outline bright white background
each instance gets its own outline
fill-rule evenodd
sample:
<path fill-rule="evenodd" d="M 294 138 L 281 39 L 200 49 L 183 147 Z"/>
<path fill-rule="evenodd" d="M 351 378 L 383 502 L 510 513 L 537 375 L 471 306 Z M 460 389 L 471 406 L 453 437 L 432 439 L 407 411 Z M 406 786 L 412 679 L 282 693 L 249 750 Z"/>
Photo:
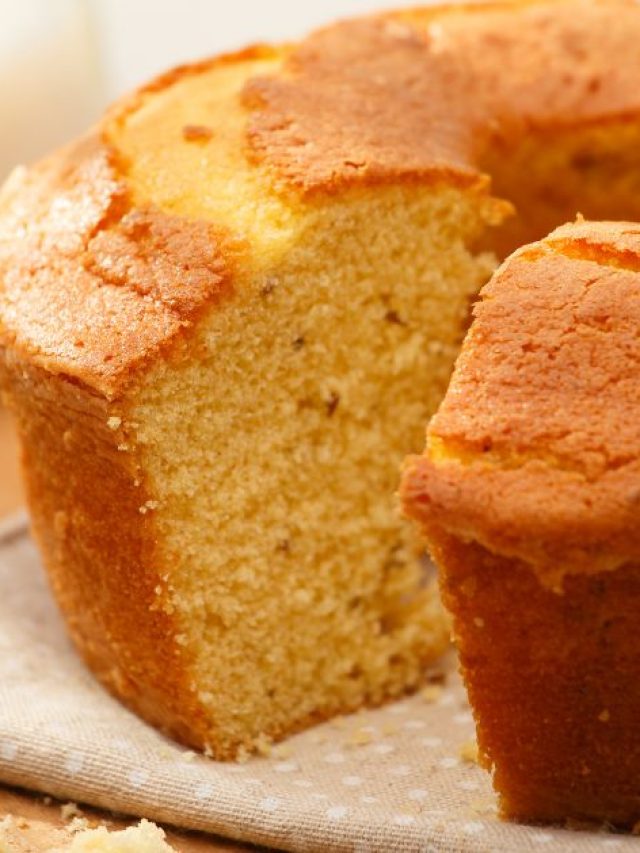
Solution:
<path fill-rule="evenodd" d="M 299 38 L 309 30 L 337 18 L 363 14 L 377 9 L 410 4 L 412 0 L 331 0 L 0 0 L 0 181 L 15 164 L 29 162 L 81 132 L 96 119 L 110 100 L 171 66 L 261 41 L 285 41 Z"/>

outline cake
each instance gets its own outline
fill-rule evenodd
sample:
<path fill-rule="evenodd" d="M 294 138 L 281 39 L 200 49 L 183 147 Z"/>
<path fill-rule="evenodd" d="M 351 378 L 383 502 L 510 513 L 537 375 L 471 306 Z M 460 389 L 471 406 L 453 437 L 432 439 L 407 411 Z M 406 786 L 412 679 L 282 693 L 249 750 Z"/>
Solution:
<path fill-rule="evenodd" d="M 106 827 L 102 826 L 92 829 L 87 829 L 77 833 L 66 847 L 60 849 L 57 853 L 172 853 L 176 849 L 167 843 L 164 830 L 148 820 L 142 819 L 138 825 L 111 832 Z"/>
<path fill-rule="evenodd" d="M 115 695 L 157 727 L 221 760 L 238 757 L 324 718 L 380 703 L 414 689 L 447 642 L 448 625 L 410 525 L 400 518 L 395 493 L 402 458 L 422 448 L 424 425 L 444 394 L 476 294 L 505 253 L 573 216 L 640 218 L 640 9 L 632 0 L 549 0 L 415 9 L 338 23 L 290 46 L 260 47 L 176 69 L 116 104 L 86 136 L 9 179 L 0 202 L 0 363 L 6 398 L 18 421 L 33 528 L 69 632 L 90 667 Z"/>
<path fill-rule="evenodd" d="M 104 825 L 91 828 L 88 821 L 84 820 L 84 825 L 55 829 L 44 822 L 9 816 L 0 821 L 0 853 L 29 853 L 29 851 L 47 851 L 47 853 L 175 853 L 176 849 L 167 842 L 164 830 L 144 818 L 136 825 L 132 825 L 121 830 L 109 831 Z"/>
<path fill-rule="evenodd" d="M 430 425 L 425 455 L 408 461 L 402 489 L 407 514 L 418 520 L 441 571 L 442 597 L 454 620 L 454 634 L 476 722 L 480 753 L 485 767 L 492 769 L 505 816 L 527 820 L 590 820 L 631 827 L 640 819 L 640 655 L 636 641 L 640 591 L 640 543 L 638 520 L 640 489 L 640 224 L 577 222 L 515 252 L 484 289 L 445 399 Z"/>

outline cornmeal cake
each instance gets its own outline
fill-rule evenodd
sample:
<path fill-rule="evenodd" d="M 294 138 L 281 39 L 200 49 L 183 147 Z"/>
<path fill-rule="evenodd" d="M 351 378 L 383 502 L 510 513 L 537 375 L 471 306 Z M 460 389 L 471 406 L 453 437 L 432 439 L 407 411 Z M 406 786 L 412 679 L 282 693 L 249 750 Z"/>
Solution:
<path fill-rule="evenodd" d="M 564 0 L 415 9 L 334 24 L 293 45 L 255 48 L 174 70 L 116 105 L 85 137 L 31 168 L 14 172 L 0 201 L 0 359 L 6 395 L 19 423 L 30 507 L 38 542 L 72 637 L 92 669 L 116 695 L 159 728 L 222 759 L 239 756 L 318 720 L 384 701 L 418 686 L 424 668 L 446 646 L 448 630 L 434 587 L 423 570 L 410 526 L 401 520 L 394 497 L 401 460 L 422 447 L 424 425 L 444 394 L 475 295 L 504 253 L 574 215 L 640 218 L 640 8 L 632 0 Z"/>

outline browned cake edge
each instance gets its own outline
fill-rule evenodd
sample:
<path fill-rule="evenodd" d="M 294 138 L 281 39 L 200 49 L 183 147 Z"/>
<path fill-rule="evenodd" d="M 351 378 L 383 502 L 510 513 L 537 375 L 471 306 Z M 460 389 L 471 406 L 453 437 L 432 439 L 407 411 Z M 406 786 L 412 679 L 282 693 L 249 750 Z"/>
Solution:
<path fill-rule="evenodd" d="M 546 240 L 515 253 L 485 288 L 445 401 L 430 425 L 427 453 L 407 461 L 401 493 L 406 514 L 418 522 L 439 565 L 443 600 L 454 616 L 454 635 L 475 716 L 482 762 L 492 771 L 504 816 L 527 820 L 562 821 L 569 818 L 632 826 L 640 817 L 640 744 L 637 734 L 640 699 L 636 621 L 640 598 L 637 504 L 640 493 L 638 365 L 640 361 L 640 227 L 629 223 L 578 223 L 558 229 Z"/>

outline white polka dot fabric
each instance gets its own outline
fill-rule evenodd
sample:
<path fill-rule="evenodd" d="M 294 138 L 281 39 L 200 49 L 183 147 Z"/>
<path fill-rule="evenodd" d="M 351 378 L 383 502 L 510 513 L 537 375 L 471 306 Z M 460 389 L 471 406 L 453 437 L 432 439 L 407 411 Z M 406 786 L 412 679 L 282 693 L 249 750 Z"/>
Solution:
<path fill-rule="evenodd" d="M 135 717 L 102 690 L 75 655 L 51 599 L 23 518 L 0 528 L 0 780 L 78 801 L 290 851 L 378 851 L 512 853 L 531 851 L 574 853 L 640 850 L 640 839 L 603 832 L 583 832 L 514 825 L 498 821 L 489 776 L 467 759 L 474 724 L 461 687 L 450 662 L 446 684 L 395 704 L 318 726 L 273 749 L 269 757 L 256 758 L 239 765 L 219 764 L 181 748 Z"/>

